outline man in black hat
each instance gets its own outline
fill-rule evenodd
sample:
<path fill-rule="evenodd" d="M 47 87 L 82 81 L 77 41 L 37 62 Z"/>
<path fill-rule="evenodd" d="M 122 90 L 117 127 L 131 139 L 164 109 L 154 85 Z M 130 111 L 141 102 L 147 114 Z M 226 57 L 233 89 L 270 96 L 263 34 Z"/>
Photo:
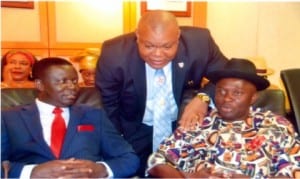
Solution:
<path fill-rule="evenodd" d="M 253 177 L 257 178 L 282 177 L 291 177 L 296 178 L 299 174 L 300 154 L 299 150 L 300 146 L 299 138 L 292 125 L 288 120 L 281 116 L 276 115 L 269 111 L 263 111 L 259 108 L 255 109 L 251 106 L 255 101 L 257 97 L 257 91 L 266 89 L 269 85 L 268 80 L 256 74 L 255 65 L 248 60 L 242 59 L 231 59 L 222 70 L 215 71 L 209 74 L 211 81 L 216 84 L 215 97 L 215 101 L 216 109 L 210 109 L 207 115 L 202 123 L 197 125 L 195 130 L 187 132 L 179 128 L 168 138 L 162 142 L 157 152 L 152 154 L 149 159 L 147 172 L 152 176 L 157 177 L 192 178 L 202 178 L 215 177 L 238 178 Z"/>

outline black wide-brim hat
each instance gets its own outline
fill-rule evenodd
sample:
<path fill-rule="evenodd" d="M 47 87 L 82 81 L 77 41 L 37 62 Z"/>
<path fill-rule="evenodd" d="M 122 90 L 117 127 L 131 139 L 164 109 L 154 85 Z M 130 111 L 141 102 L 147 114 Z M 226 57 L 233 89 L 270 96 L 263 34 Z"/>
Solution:
<path fill-rule="evenodd" d="M 256 68 L 254 64 L 250 61 L 246 59 L 243 59 L 233 58 L 227 62 L 223 69 L 215 71 L 208 73 L 208 76 L 209 80 L 215 84 L 221 79 L 226 78 L 237 78 L 246 80 L 250 82 L 255 85 L 258 91 L 266 89 L 270 84 L 268 80 L 263 77 L 256 74 Z"/>

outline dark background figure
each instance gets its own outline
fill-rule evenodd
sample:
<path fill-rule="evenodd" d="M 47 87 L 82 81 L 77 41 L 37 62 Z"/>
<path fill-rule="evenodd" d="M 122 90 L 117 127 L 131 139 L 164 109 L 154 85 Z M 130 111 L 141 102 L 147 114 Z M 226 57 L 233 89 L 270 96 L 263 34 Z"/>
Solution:
<path fill-rule="evenodd" d="M 142 16 L 135 32 L 119 36 L 104 42 L 102 48 L 96 71 L 96 86 L 100 91 L 105 109 L 109 117 L 118 130 L 123 134 L 125 139 L 131 144 L 141 159 L 141 163 L 138 175 L 142 177 L 144 176 L 147 159 L 152 151 L 153 145 L 153 117 L 157 111 L 153 110 L 154 106 L 159 104 L 150 96 L 155 95 L 153 89 L 153 75 L 157 69 L 162 69 L 166 72 L 166 80 L 168 84 L 168 93 L 171 97 L 173 104 L 169 109 L 176 109 L 171 112 L 167 109 L 165 112 L 171 113 L 167 119 L 172 121 L 173 130 L 177 123 L 181 112 L 180 107 L 186 97 L 194 97 L 197 92 L 204 92 L 198 96 L 192 99 L 185 109 L 180 121 L 180 125 L 189 128 L 205 115 L 208 106 L 207 101 L 206 94 L 213 96 L 213 85 L 208 85 L 205 89 L 200 89 L 200 85 L 202 78 L 206 76 L 208 72 L 222 68 L 227 61 L 227 59 L 222 53 L 214 41 L 207 29 L 192 27 L 179 27 L 175 16 L 169 12 L 163 11 L 151 11 Z"/>
<path fill-rule="evenodd" d="M 8 178 L 92 178 L 115 177 L 125 177 L 132 176 L 136 171 L 139 165 L 139 160 L 131 146 L 126 142 L 107 117 L 103 110 L 83 105 L 73 105 L 79 95 L 78 76 L 77 72 L 70 62 L 61 58 L 50 58 L 41 59 L 33 66 L 33 75 L 35 79 L 36 88 L 39 90 L 38 96 L 33 104 L 11 108 L 11 109 L 1 111 L 1 159 L 2 169 L 6 168 L 6 172 L 2 170 L 1 175 L 8 173 Z M 58 107 L 62 114 L 53 114 L 52 111 Z"/>
<path fill-rule="evenodd" d="M 89 48 L 77 54 L 73 57 L 71 59 L 72 61 L 79 64 L 79 73 L 80 73 L 82 78 L 82 82 L 79 83 L 79 86 L 84 87 L 95 87 L 95 78 L 96 64 L 100 54 L 100 49 L 93 48 Z"/>

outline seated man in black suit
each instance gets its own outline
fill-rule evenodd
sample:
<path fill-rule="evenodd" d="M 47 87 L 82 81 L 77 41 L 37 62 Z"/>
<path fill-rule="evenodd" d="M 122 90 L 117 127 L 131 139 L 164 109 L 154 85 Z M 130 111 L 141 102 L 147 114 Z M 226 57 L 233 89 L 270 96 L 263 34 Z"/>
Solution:
<path fill-rule="evenodd" d="M 56 178 L 60 177 L 67 178 L 82 178 L 125 177 L 133 175 L 136 171 L 139 165 L 139 160 L 132 148 L 123 138 L 114 127 L 108 119 L 103 110 L 81 105 L 73 105 L 78 95 L 79 90 L 78 81 L 78 75 L 71 63 L 61 58 L 46 58 L 37 62 L 33 68 L 33 75 L 35 79 L 36 88 L 39 90 L 38 96 L 33 104 L 17 107 L 7 110 L 1 112 L 1 147 L 2 177 L 17 178 Z"/>

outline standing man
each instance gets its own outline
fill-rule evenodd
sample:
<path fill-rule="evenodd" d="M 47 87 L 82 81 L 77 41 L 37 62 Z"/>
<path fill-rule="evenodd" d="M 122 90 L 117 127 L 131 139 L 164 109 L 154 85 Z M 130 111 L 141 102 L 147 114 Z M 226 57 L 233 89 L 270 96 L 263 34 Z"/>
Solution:
<path fill-rule="evenodd" d="M 139 165 L 139 160 L 131 146 L 124 140 L 108 119 L 103 110 L 81 105 L 73 105 L 79 95 L 78 78 L 77 72 L 70 62 L 60 58 L 46 58 L 37 62 L 33 68 L 33 74 L 36 86 L 39 92 L 38 96 L 33 104 L 13 108 L 6 111 L 1 111 L 1 176 L 7 178 L 84 178 L 123 177 L 132 176 L 136 171 Z"/>
<path fill-rule="evenodd" d="M 141 164 L 138 173 L 139 176 L 144 176 L 147 159 L 151 152 L 155 150 L 161 141 L 170 134 L 176 125 L 180 110 L 179 110 L 186 94 L 194 96 L 195 92 L 200 92 L 200 84 L 201 80 L 209 72 L 223 67 L 227 60 L 213 40 L 208 30 L 200 28 L 190 27 L 179 27 L 175 16 L 169 12 L 161 11 L 152 11 L 147 13 L 140 19 L 136 32 L 123 35 L 104 42 L 102 48 L 102 52 L 97 65 L 96 72 L 96 86 L 100 91 L 106 112 L 118 130 L 123 134 L 125 139 L 131 144 L 141 159 Z M 202 94 L 197 98 L 193 99 L 184 112 L 180 125 L 190 127 L 189 124 L 195 123 L 196 117 L 203 117 L 207 110 L 207 94 L 212 95 L 212 91 L 207 88 L 201 90 Z"/>

